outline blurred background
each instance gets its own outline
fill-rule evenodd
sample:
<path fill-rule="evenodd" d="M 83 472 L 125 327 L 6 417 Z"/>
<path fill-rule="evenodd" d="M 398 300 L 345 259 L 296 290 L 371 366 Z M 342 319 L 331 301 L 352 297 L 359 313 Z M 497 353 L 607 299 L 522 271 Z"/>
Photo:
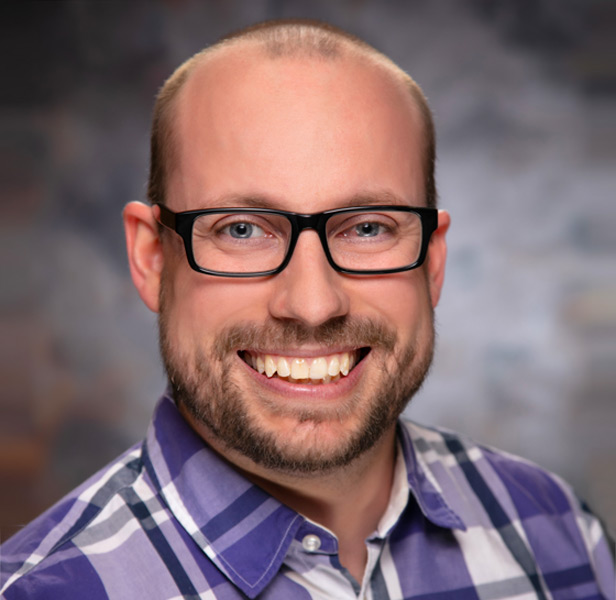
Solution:
<path fill-rule="evenodd" d="M 158 355 L 156 318 L 141 304 L 128 275 L 120 211 L 128 200 L 145 198 L 150 112 L 156 90 L 179 63 L 226 32 L 259 20 L 281 17 L 309 17 L 327 20 L 357 34 L 393 58 L 423 86 L 434 112 L 438 136 L 438 180 L 441 202 L 452 214 L 446 284 L 437 315 L 438 343 L 433 373 L 406 413 L 413 419 L 449 427 L 537 462 L 567 478 L 616 534 L 616 228 L 614 160 L 616 156 L 615 63 L 616 4 L 608 0 L 205 0 L 4 2 L 0 11 L 4 73 L 0 94 L 0 174 L 2 183 L 0 329 L 0 537 L 5 538 L 144 435 L 154 405 L 165 384 Z"/>

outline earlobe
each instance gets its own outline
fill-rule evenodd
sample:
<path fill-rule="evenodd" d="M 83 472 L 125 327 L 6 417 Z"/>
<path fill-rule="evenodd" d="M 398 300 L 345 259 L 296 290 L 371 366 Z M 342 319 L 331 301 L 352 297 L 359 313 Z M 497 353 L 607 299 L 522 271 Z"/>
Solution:
<path fill-rule="evenodd" d="M 450 216 L 448 212 L 443 210 L 438 210 L 438 225 L 437 230 L 433 233 L 429 244 L 427 265 L 428 281 L 431 300 L 433 308 L 438 304 L 444 280 L 446 258 L 447 254 L 446 234 L 450 224 Z"/>
<path fill-rule="evenodd" d="M 140 202 L 134 201 L 126 205 L 123 212 L 123 216 L 129 265 L 133 282 L 141 298 L 148 308 L 154 312 L 159 312 L 159 294 L 163 263 L 163 253 L 158 231 L 158 224 L 154 217 L 151 207 Z"/>

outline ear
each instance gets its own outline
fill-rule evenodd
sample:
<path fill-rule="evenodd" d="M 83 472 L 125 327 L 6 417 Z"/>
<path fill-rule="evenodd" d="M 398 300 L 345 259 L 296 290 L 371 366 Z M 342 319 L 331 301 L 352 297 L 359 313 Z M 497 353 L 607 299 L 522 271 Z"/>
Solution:
<path fill-rule="evenodd" d="M 162 247 L 158 232 L 158 224 L 154 216 L 152 207 L 137 201 L 133 201 L 126 205 L 123 211 L 123 217 L 130 270 L 133 282 L 141 298 L 148 308 L 154 312 L 159 312 L 159 295 L 163 262 L 163 254 Z"/>
<path fill-rule="evenodd" d="M 427 260 L 427 272 L 430 295 L 433 308 L 438 304 L 439 299 L 444 280 L 446 258 L 447 254 L 447 247 L 445 237 L 451 221 L 449 213 L 443 210 L 438 210 L 438 225 L 436 231 L 432 234 L 429 245 Z"/>

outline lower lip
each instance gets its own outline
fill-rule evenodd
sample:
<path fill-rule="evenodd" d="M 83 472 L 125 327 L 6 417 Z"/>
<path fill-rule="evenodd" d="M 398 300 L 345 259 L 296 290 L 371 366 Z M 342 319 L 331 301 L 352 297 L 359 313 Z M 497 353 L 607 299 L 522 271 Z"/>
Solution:
<path fill-rule="evenodd" d="M 272 392 L 290 399 L 317 401 L 323 401 L 334 400 L 349 393 L 358 382 L 362 374 L 365 363 L 370 357 L 370 352 L 351 370 L 347 376 L 342 376 L 337 382 L 309 384 L 292 383 L 275 376 L 269 378 L 254 369 L 238 356 L 237 357 L 249 374 L 259 385 L 268 389 Z"/>

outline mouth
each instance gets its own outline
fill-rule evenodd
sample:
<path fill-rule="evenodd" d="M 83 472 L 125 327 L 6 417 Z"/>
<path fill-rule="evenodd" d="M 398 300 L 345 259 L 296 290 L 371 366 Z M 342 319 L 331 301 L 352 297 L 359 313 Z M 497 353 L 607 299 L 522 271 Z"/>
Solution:
<path fill-rule="evenodd" d="M 358 349 L 314 357 L 301 357 L 258 352 L 251 350 L 243 350 L 238 353 L 241 359 L 257 372 L 269 378 L 278 378 L 291 383 L 318 385 L 333 383 L 347 376 L 370 352 L 370 348 L 358 348 Z"/>

